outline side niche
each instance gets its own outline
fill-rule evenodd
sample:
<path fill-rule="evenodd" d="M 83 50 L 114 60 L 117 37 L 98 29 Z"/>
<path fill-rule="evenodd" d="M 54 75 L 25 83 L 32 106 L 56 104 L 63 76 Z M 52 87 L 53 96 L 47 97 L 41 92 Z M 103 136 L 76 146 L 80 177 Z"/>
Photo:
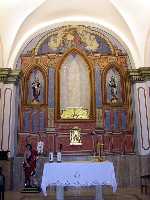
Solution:
<path fill-rule="evenodd" d="M 124 69 L 119 69 L 119 67 L 115 65 L 110 65 L 104 70 L 103 75 L 103 80 L 102 78 L 103 84 L 103 103 L 111 106 L 120 106 L 126 103 L 125 101 L 126 97 L 126 95 L 124 91 L 125 87 L 125 82 L 126 78 L 125 73 L 123 70 Z"/>
<path fill-rule="evenodd" d="M 42 72 L 38 69 L 34 69 L 30 72 L 29 77 L 26 84 L 27 84 L 27 105 L 31 105 L 44 104 L 44 93 L 45 87 L 44 78 Z"/>
<path fill-rule="evenodd" d="M 106 83 L 107 103 L 113 103 L 111 104 L 118 103 L 122 103 L 122 93 L 121 78 L 119 72 L 113 67 L 114 68 L 110 68 L 107 73 L 106 78 Z"/>
<path fill-rule="evenodd" d="M 45 73 L 40 66 L 32 66 L 31 68 L 24 70 L 24 76 L 21 83 L 21 91 L 22 91 L 21 95 L 20 110 L 21 112 L 19 113 L 20 117 L 20 131 L 23 132 L 36 133 L 40 131 L 44 131 L 47 126 L 47 103 L 46 105 L 47 99 L 47 84 L 46 75 Z"/>

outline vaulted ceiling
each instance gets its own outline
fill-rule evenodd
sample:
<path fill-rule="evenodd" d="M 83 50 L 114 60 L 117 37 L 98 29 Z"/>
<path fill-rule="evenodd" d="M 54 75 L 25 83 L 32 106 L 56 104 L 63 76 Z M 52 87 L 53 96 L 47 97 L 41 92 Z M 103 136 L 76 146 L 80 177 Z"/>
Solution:
<path fill-rule="evenodd" d="M 40 33 L 53 27 L 61 26 L 65 24 L 85 24 L 99 27 L 115 36 L 125 47 L 133 59 L 133 67 L 137 68 L 140 67 L 150 67 L 150 1 L 146 0 L 101 0 L 68 0 L 70 1 L 62 0 L 6 0 L 4 1 L 0 1 L 0 67 L 10 67 L 15 68 L 15 64 L 17 57 L 27 42 Z"/>

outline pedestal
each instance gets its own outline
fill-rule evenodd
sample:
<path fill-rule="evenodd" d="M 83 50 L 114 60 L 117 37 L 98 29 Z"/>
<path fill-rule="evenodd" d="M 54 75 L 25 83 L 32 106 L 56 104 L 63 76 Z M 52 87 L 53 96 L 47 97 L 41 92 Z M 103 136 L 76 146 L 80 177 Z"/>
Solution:
<path fill-rule="evenodd" d="M 64 187 L 62 186 L 56 186 L 56 200 L 64 200 Z"/>
<path fill-rule="evenodd" d="M 64 200 L 64 187 L 62 186 L 56 186 L 56 200 Z M 104 200 L 102 192 L 102 186 L 96 186 L 95 190 L 96 188 L 95 196 L 95 200 Z"/>
<path fill-rule="evenodd" d="M 96 189 L 95 200 L 104 200 L 102 193 L 102 187 L 103 186 L 100 185 L 96 186 Z"/>

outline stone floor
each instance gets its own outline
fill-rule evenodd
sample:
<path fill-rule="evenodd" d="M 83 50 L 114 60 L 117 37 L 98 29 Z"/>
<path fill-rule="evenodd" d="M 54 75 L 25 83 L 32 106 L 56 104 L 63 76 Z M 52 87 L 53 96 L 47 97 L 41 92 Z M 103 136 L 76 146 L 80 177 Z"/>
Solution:
<path fill-rule="evenodd" d="M 117 192 L 116 193 L 112 193 L 111 189 L 107 188 L 104 188 L 103 190 L 103 194 L 104 200 L 150 200 L 150 193 L 147 195 L 142 195 L 139 188 L 119 188 Z M 48 196 L 46 197 L 44 197 L 42 193 L 38 193 L 32 194 L 20 193 L 19 191 L 13 192 L 14 191 L 9 191 L 5 193 L 5 200 L 55 200 L 55 192 L 48 192 Z M 94 188 L 84 188 L 82 189 L 66 189 L 65 192 L 65 200 L 94 200 L 95 192 Z"/>

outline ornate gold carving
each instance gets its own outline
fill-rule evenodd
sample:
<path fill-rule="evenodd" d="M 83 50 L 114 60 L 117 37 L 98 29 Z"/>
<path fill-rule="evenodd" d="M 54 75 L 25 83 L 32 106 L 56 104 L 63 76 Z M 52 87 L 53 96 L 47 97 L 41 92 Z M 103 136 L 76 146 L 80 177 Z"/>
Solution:
<path fill-rule="evenodd" d="M 64 110 L 62 110 L 61 119 L 89 119 L 89 114 L 87 109 L 81 108 L 68 108 Z"/>
<path fill-rule="evenodd" d="M 62 65 L 62 64 L 66 58 L 69 54 L 74 52 L 80 55 L 84 59 L 87 64 L 89 68 L 90 83 L 91 91 L 90 109 L 89 118 L 87 119 L 95 120 L 95 92 L 94 88 L 95 86 L 93 74 L 93 65 L 92 67 L 91 63 L 85 54 L 79 50 L 75 48 L 72 48 L 67 52 L 64 54 L 63 54 L 62 58 L 58 64 L 57 63 L 56 70 L 56 84 L 55 101 L 57 106 L 55 110 L 55 118 L 56 120 L 65 119 L 61 117 L 62 112 L 60 108 L 60 73 L 59 71 Z"/>
<path fill-rule="evenodd" d="M 82 145 L 81 140 L 81 134 L 80 136 L 81 129 L 79 127 L 75 127 L 71 129 L 70 132 L 70 145 Z"/>
<path fill-rule="evenodd" d="M 48 127 L 54 127 L 54 108 L 48 108 Z"/>

